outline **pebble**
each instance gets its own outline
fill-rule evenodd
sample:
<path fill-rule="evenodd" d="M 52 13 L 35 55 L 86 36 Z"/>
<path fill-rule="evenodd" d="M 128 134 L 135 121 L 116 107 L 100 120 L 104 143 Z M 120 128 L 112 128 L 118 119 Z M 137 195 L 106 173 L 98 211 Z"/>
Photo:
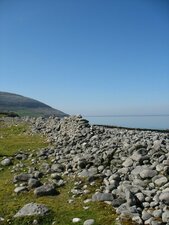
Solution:
<path fill-rule="evenodd" d="M 80 222 L 82 220 L 79 218 L 73 218 L 72 221 L 74 223 Z"/>

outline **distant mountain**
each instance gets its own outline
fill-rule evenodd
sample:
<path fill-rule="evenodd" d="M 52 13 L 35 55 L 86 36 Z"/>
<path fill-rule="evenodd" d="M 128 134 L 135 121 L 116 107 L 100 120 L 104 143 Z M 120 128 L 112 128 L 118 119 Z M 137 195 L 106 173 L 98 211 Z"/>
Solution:
<path fill-rule="evenodd" d="M 53 108 L 39 101 L 26 97 L 16 94 L 5 92 L 0 92 L 0 112 L 12 112 L 16 113 L 21 116 L 35 116 L 35 117 L 39 116 L 43 116 L 47 117 L 53 115 L 60 117 L 63 117 L 68 115 L 68 114 Z"/>

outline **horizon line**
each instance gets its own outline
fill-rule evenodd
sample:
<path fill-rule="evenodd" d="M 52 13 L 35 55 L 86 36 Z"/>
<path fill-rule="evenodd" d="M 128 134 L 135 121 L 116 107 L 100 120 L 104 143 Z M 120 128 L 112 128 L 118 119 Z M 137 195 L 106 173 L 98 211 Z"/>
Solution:
<path fill-rule="evenodd" d="M 169 116 L 169 114 L 122 114 L 120 115 L 117 114 L 113 115 L 81 115 L 84 117 L 158 117 L 162 116 L 165 117 Z"/>

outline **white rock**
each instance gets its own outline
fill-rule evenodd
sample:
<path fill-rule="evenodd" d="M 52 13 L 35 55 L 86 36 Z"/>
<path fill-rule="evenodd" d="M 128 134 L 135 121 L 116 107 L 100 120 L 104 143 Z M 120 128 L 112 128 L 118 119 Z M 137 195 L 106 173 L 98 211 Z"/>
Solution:
<path fill-rule="evenodd" d="M 90 219 L 86 220 L 83 224 L 84 225 L 93 225 L 95 221 L 93 220 L 95 219 Z"/>
<path fill-rule="evenodd" d="M 72 221 L 74 223 L 80 222 L 82 220 L 79 218 L 73 218 Z"/>
<path fill-rule="evenodd" d="M 7 166 L 11 164 L 11 159 L 7 158 L 6 158 L 2 160 L 1 163 L 2 166 Z"/>

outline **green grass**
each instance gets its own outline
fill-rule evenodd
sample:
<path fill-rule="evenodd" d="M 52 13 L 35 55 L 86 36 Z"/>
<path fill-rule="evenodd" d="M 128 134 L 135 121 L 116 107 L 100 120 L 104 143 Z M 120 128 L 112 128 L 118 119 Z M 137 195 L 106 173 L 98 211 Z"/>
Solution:
<path fill-rule="evenodd" d="M 0 122 L 0 156 L 11 156 L 15 154 L 17 152 L 21 150 L 24 151 L 31 151 L 31 150 L 47 146 L 47 145 L 45 142 L 44 137 L 38 136 L 40 135 L 28 135 L 26 131 L 29 129 L 28 125 L 24 123 L 23 123 L 20 125 L 5 126 L 3 122 Z"/>
<path fill-rule="evenodd" d="M 28 217 L 24 219 L 13 219 L 13 215 L 24 205 L 31 202 L 42 203 L 49 207 L 52 213 L 46 217 L 42 218 L 37 216 L 37 220 L 42 222 L 40 224 L 48 225 L 53 223 L 51 222 L 55 220 L 57 225 L 73 225 L 72 220 L 74 217 L 78 217 L 82 219 L 82 222 L 79 222 L 78 225 L 82 225 L 86 219 L 94 218 L 96 222 L 95 225 L 114 225 L 114 221 L 116 217 L 111 207 L 102 203 L 89 203 L 90 208 L 87 210 L 83 210 L 85 196 L 81 197 L 77 197 L 72 204 L 67 202 L 70 198 L 70 191 L 73 186 L 73 181 L 69 180 L 65 186 L 59 189 L 60 194 L 56 196 L 50 196 L 38 197 L 40 198 L 35 197 L 32 191 L 26 193 L 22 193 L 18 195 L 14 194 L 13 189 L 14 191 L 14 186 L 12 183 L 12 179 L 13 177 L 9 170 L 5 170 L 0 172 L 1 179 L 0 180 L 0 202 L 1 200 L 0 209 L 0 215 L 6 219 L 6 220 L 10 220 L 11 224 L 15 225 L 20 224 L 22 225 L 31 224 L 31 222 L 35 217 Z"/>
<path fill-rule="evenodd" d="M 83 220 L 76 225 L 83 225 L 84 221 L 91 218 L 95 220 L 95 225 L 115 225 L 115 220 L 116 216 L 111 206 L 103 203 L 99 203 L 94 202 L 88 203 L 89 209 L 85 210 L 83 209 L 84 203 L 83 204 L 84 199 L 91 197 L 92 193 L 97 187 L 97 185 L 94 187 L 88 186 L 91 193 L 80 197 L 76 197 L 73 203 L 68 203 L 68 201 L 71 197 L 70 191 L 73 186 L 74 182 L 74 178 L 70 178 L 66 177 L 63 179 L 67 181 L 65 186 L 59 189 L 60 194 L 56 196 L 50 196 L 38 197 L 38 198 L 34 195 L 32 190 L 26 193 L 22 193 L 17 196 L 14 192 L 15 187 L 12 181 L 14 176 L 11 172 L 12 166 L 3 168 L 0 172 L 0 216 L 6 219 L 3 224 L 19 225 L 23 225 L 32 224 L 32 221 L 36 218 L 41 225 L 51 225 L 54 220 L 56 225 L 73 225 L 72 220 L 74 217 L 78 217 Z M 44 138 L 38 135 L 28 135 L 29 126 L 26 124 L 22 124 L 15 126 L 6 126 L 4 123 L 0 122 L 0 155 L 2 156 L 6 155 L 11 156 L 21 149 L 27 152 L 33 150 L 43 147 L 47 146 Z M 19 209 L 29 202 L 33 202 L 45 204 L 51 211 L 49 215 L 44 217 L 30 217 L 20 218 L 14 219 L 13 217 Z M 22 162 L 27 166 L 30 166 L 30 162 L 28 159 Z M 17 159 L 14 163 L 18 163 Z"/>

